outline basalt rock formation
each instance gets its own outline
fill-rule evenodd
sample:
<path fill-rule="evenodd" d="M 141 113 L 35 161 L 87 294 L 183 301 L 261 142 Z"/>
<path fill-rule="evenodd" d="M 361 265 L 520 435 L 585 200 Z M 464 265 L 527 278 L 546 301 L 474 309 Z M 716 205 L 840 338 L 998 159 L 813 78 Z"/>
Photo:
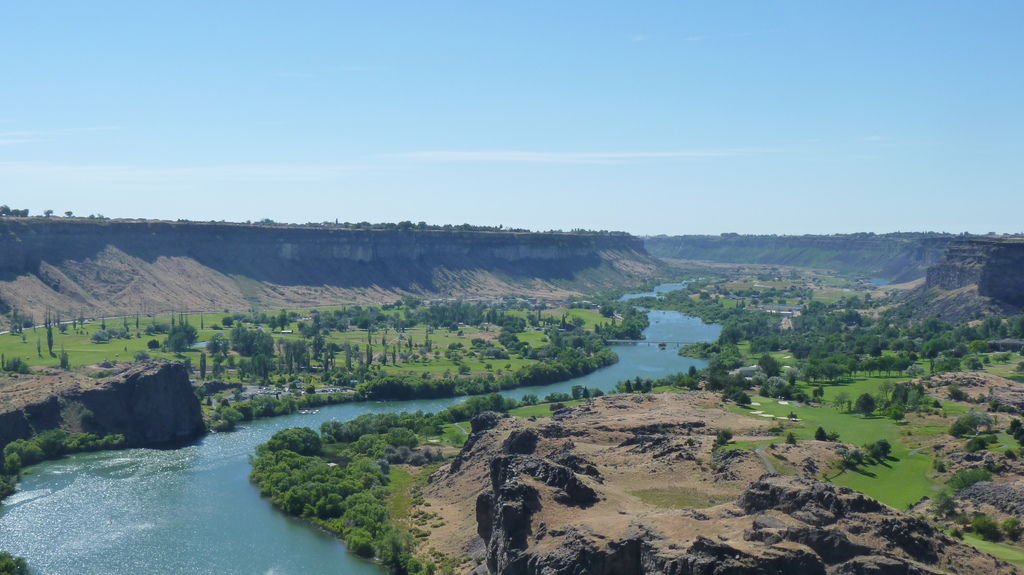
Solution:
<path fill-rule="evenodd" d="M 1001 303 L 1019 307 L 1024 306 L 1024 238 L 1011 239 L 975 239 L 959 241 L 951 245 L 942 260 L 927 270 L 927 287 L 951 290 L 977 286 L 977 293 Z"/>
<path fill-rule="evenodd" d="M 80 374 L 57 374 L 23 378 L 0 385 L 0 445 L 50 429 L 59 428 L 103 434 L 122 433 L 130 446 L 155 446 L 183 442 L 197 437 L 205 431 L 199 400 L 193 391 L 184 364 L 170 362 L 154 361 L 135 365 L 113 375 L 96 379 Z"/>
<path fill-rule="evenodd" d="M 0 218 L 0 314 L 14 308 L 40 317 L 47 309 L 67 314 L 163 311 L 170 309 L 247 309 L 252 306 L 303 306 L 329 303 L 382 301 L 407 295 L 492 297 L 513 294 L 564 298 L 591 289 L 635 284 L 652 278 L 661 263 L 647 255 L 640 239 L 622 233 L 538 233 L 423 229 L 352 229 L 335 227 L 149 221 Z"/>
<path fill-rule="evenodd" d="M 947 244 L 953 240 L 954 236 L 943 234 L 896 233 L 879 235 L 870 234 L 805 235 L 801 236 L 724 234 L 720 235 L 658 236 L 645 238 L 645 245 L 652 255 L 665 258 L 732 263 L 782 265 L 825 269 L 900 282 L 913 280 L 924 276 L 926 268 L 941 258 Z"/>
<path fill-rule="evenodd" d="M 733 451 L 719 457 L 712 447 L 717 430 L 729 427 L 741 441 L 765 437 L 768 424 L 724 411 L 709 393 L 604 397 L 558 413 L 548 421 L 490 417 L 479 423 L 459 457 L 460 465 L 439 469 L 424 492 L 426 508 L 441 515 L 444 525 L 426 535 L 425 549 L 468 558 L 460 567 L 462 573 L 505 575 L 729 575 L 752 574 L 863 575 L 1018 574 L 1015 567 L 950 538 L 924 520 L 886 506 L 852 490 L 820 482 L 798 462 L 814 460 L 825 466 L 835 443 L 808 441 L 774 450 L 775 465 L 795 475 L 782 476 L 769 472 L 753 452 Z"/>
<path fill-rule="evenodd" d="M 1024 306 L 1024 238 L 1019 237 L 960 238 L 950 243 L 942 259 L 928 268 L 925 283 L 916 289 L 909 291 L 901 298 L 904 316 L 921 319 L 934 316 L 953 323 L 996 315 L 1004 316 L 1019 313 Z"/>

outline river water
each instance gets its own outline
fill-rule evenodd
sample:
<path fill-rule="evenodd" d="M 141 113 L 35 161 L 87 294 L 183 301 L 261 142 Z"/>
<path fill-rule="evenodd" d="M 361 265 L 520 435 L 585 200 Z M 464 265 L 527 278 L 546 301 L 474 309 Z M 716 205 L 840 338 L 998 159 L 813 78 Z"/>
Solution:
<path fill-rule="evenodd" d="M 0 549 L 26 558 L 34 573 L 50 575 L 176 574 L 381 575 L 375 565 L 348 554 L 341 542 L 273 509 L 248 481 L 250 453 L 279 429 L 296 426 L 318 427 L 329 419 L 347 420 L 365 413 L 413 410 L 439 410 L 462 400 L 456 399 L 353 403 L 322 408 L 318 414 L 285 416 L 252 422 L 235 432 L 208 435 L 195 445 L 173 450 L 138 449 L 73 456 L 36 466 L 22 480 L 18 492 L 0 508 Z M 568 392 L 576 383 L 607 391 L 624 379 L 640 376 L 654 378 L 704 365 L 702 361 L 678 356 L 675 348 L 661 349 L 653 345 L 616 345 L 620 362 L 578 379 L 553 385 L 507 391 L 502 394 L 517 399 L 528 393 Z M 716 339 L 720 328 L 675 312 L 650 311 L 650 326 L 644 333 L 649 340 L 698 342 Z"/>

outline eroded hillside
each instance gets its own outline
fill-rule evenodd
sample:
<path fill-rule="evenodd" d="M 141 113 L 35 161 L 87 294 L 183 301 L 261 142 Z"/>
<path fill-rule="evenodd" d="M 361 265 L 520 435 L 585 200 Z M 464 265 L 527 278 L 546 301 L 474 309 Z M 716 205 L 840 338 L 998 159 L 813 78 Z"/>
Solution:
<path fill-rule="evenodd" d="M 126 221 L 7 219 L 0 224 L 0 313 L 15 309 L 38 320 L 48 310 L 87 315 L 164 311 L 170 309 L 247 309 L 251 307 L 293 307 L 392 300 L 403 296 L 483 298 L 511 295 L 561 299 L 592 290 L 632 285 L 656 276 L 660 262 L 646 254 L 641 240 L 624 234 L 540 233 L 428 230 L 363 230 L 319 227 Z"/>

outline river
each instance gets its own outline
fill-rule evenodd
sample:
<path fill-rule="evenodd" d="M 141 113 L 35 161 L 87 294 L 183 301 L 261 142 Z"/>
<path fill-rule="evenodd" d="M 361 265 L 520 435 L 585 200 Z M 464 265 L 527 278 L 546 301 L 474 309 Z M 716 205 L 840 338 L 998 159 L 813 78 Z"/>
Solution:
<path fill-rule="evenodd" d="M 456 399 L 356 403 L 325 407 L 313 415 L 293 415 L 254 421 L 234 432 L 208 435 L 196 444 L 173 450 L 138 449 L 73 456 L 33 467 L 0 510 L 0 549 L 27 558 L 33 573 L 52 575 L 174 574 L 381 575 L 377 566 L 348 554 L 341 542 L 273 509 L 248 481 L 250 453 L 275 432 L 286 427 L 307 426 L 318 429 L 321 423 L 330 419 L 347 420 L 365 413 L 411 410 L 439 410 L 462 400 Z M 528 393 L 568 392 L 576 384 L 609 391 L 620 381 L 638 376 L 654 378 L 688 369 L 690 365 L 705 366 L 701 361 L 678 356 L 675 348 L 661 349 L 653 345 L 616 345 L 620 362 L 577 379 L 552 385 L 506 391 L 502 394 L 517 399 Z M 650 311 L 650 325 L 644 334 L 651 340 L 698 342 L 716 339 L 720 328 L 675 312 Z"/>

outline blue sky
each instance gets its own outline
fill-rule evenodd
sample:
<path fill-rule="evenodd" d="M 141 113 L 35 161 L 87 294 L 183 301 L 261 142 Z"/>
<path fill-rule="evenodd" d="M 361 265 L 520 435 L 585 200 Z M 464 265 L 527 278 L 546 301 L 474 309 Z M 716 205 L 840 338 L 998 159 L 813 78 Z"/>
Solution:
<path fill-rule="evenodd" d="M 415 221 L 492 224 L 541 229 L 615 229 L 644 234 L 719 233 L 818 233 L 913 230 L 1023 232 L 1024 148 L 1024 3 L 1017 1 L 484 2 L 0 1 L 0 204 L 125 217 L 292 221 Z"/>

